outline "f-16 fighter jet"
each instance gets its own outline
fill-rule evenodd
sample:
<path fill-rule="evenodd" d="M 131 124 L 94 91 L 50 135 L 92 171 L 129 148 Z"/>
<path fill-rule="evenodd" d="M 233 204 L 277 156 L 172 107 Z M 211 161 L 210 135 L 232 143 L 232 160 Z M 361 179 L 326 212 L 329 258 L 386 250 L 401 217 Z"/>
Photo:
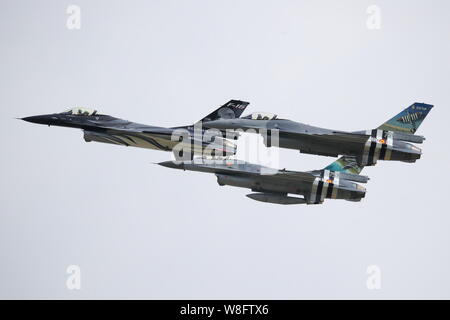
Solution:
<path fill-rule="evenodd" d="M 247 197 L 259 201 L 280 204 L 321 204 L 326 198 L 335 199 L 342 199 L 350 201 L 359 201 L 365 197 L 366 189 L 357 183 L 367 183 L 368 177 L 359 174 L 362 169 L 356 162 L 354 157 L 344 156 L 321 170 L 303 172 L 283 170 L 278 170 L 237 160 L 230 160 L 196 159 L 188 161 L 167 161 L 159 163 L 159 165 L 171 168 L 212 173 L 216 174 L 218 185 L 226 185 L 251 189 L 254 193 L 248 194 Z M 296 194 L 304 197 L 294 197 L 287 194 Z"/>
<path fill-rule="evenodd" d="M 168 128 L 145 125 L 132 122 L 107 115 L 101 114 L 94 110 L 83 108 L 73 108 L 61 113 L 50 114 L 27 117 L 21 119 L 29 122 L 51 126 L 57 126 L 79 128 L 84 131 L 84 138 L 86 142 L 94 141 L 99 142 L 167 151 L 171 151 L 177 146 L 181 153 L 185 150 L 191 150 L 191 155 L 200 153 L 207 148 L 211 149 L 213 154 L 217 151 L 222 155 L 234 155 L 236 152 L 236 145 L 220 136 L 216 136 L 206 139 L 202 136 L 205 130 L 201 129 L 199 136 L 194 133 L 194 125 Z M 198 122 L 222 119 L 229 119 L 238 118 L 246 108 L 249 103 L 237 100 L 231 100 Z M 179 159 L 178 154 L 176 154 L 177 159 Z"/>
<path fill-rule="evenodd" d="M 358 164 L 365 166 L 375 165 L 378 160 L 394 160 L 406 162 L 414 162 L 421 157 L 421 149 L 411 143 L 421 143 L 426 139 L 422 136 L 414 135 L 418 128 L 434 105 L 416 102 L 392 118 L 375 129 L 362 131 L 350 132 L 320 128 L 285 119 L 278 119 L 276 115 L 264 113 L 256 113 L 237 119 L 219 119 L 203 123 L 207 128 L 216 128 L 221 130 L 230 129 L 254 129 L 263 135 L 265 145 L 269 147 L 273 145 L 272 130 L 278 130 L 278 147 L 298 150 L 303 153 L 337 157 L 335 156 L 342 155 L 355 156 Z"/>

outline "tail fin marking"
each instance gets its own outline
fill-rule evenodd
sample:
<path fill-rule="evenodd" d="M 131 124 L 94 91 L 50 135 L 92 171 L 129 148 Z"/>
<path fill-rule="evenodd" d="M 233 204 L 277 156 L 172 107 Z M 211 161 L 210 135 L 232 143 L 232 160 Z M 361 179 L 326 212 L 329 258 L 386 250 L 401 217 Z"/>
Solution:
<path fill-rule="evenodd" d="M 416 102 L 377 128 L 383 130 L 394 131 L 414 134 L 417 130 L 429 112 L 433 107 L 433 105 L 422 103 L 418 103 Z"/>
<path fill-rule="evenodd" d="M 331 171 L 348 173 L 357 175 L 361 172 L 364 167 L 364 166 L 359 165 L 357 160 L 356 157 L 352 156 L 342 156 L 337 160 L 332 163 L 323 169 Z"/>
<path fill-rule="evenodd" d="M 238 100 L 231 100 L 199 121 L 203 122 L 215 120 L 220 119 L 230 119 L 239 118 L 249 104 L 249 102 Z"/>

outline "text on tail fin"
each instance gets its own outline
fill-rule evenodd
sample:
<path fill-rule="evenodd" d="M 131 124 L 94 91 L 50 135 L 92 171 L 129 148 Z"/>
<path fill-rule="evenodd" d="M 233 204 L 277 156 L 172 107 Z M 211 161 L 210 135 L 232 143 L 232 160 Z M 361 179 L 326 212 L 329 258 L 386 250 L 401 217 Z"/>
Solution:
<path fill-rule="evenodd" d="M 410 133 L 414 134 L 417 130 L 429 112 L 433 107 L 433 105 L 422 103 L 418 103 L 416 102 L 377 128 L 378 129 L 384 130 L 401 132 Z"/>
<path fill-rule="evenodd" d="M 205 122 L 220 119 L 230 119 L 239 118 L 249 104 L 249 102 L 238 100 L 231 100 L 199 121 Z"/>

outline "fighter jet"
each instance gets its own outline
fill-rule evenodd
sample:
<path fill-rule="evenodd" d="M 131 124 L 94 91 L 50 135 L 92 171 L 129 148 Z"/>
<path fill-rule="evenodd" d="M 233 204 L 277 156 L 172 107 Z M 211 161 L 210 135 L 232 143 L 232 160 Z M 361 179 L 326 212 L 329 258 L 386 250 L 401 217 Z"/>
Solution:
<path fill-rule="evenodd" d="M 202 128 L 199 136 L 194 133 L 195 128 L 195 124 L 188 126 L 166 128 L 146 125 L 136 123 L 99 113 L 95 110 L 76 107 L 60 113 L 41 115 L 22 118 L 23 121 L 51 126 L 58 126 L 76 128 L 82 129 L 84 133 L 84 140 L 88 142 L 92 141 L 129 146 L 168 151 L 174 150 L 175 146 L 179 146 L 175 155 L 177 159 L 180 159 L 184 150 L 192 150 L 191 155 L 201 153 L 207 148 L 211 149 L 212 156 L 217 151 L 223 156 L 234 155 L 236 152 L 236 145 L 221 136 L 208 137 L 206 140 L 203 134 L 206 131 Z M 231 100 L 199 121 L 198 123 L 220 119 L 232 119 L 240 116 L 249 103 L 238 100 Z"/>
<path fill-rule="evenodd" d="M 377 160 L 394 160 L 406 162 L 414 162 L 421 157 L 421 149 L 411 143 L 421 143 L 426 139 L 422 136 L 415 135 L 417 130 L 433 106 L 428 104 L 416 102 L 383 124 L 372 130 L 349 132 L 316 127 L 285 119 L 278 119 L 276 115 L 267 113 L 254 113 L 238 119 L 216 119 L 202 124 L 209 128 L 216 128 L 222 130 L 231 129 L 235 130 L 240 129 L 244 130 L 253 129 L 263 136 L 264 144 L 269 147 L 273 145 L 274 129 L 278 134 L 278 147 L 298 150 L 302 153 L 337 157 L 339 155 L 355 156 L 359 165 L 366 166 L 376 165 Z"/>
<path fill-rule="evenodd" d="M 258 201 L 279 204 L 321 204 L 326 199 L 342 199 L 356 202 L 365 197 L 366 189 L 358 183 L 366 183 L 370 179 L 366 176 L 359 175 L 362 169 L 356 162 L 354 157 L 344 156 L 323 169 L 304 172 L 283 170 L 279 170 L 238 160 L 222 159 L 218 160 L 212 159 L 197 158 L 189 161 L 167 161 L 158 163 L 159 165 L 170 168 L 211 173 L 216 175 L 219 186 L 225 185 L 251 189 L 254 193 L 246 194 L 249 198 Z M 289 194 L 301 195 L 303 197 L 289 196 Z"/>

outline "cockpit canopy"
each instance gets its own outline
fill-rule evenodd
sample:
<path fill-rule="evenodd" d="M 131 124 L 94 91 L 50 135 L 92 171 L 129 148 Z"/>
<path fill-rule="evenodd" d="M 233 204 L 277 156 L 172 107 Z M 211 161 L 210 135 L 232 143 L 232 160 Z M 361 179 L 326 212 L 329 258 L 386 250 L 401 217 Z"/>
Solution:
<path fill-rule="evenodd" d="M 80 107 L 74 107 L 63 112 L 63 113 L 73 115 L 91 116 L 97 114 L 97 110 Z"/>
<path fill-rule="evenodd" d="M 255 112 L 246 116 L 242 117 L 243 119 L 260 120 L 273 120 L 277 118 L 277 115 L 271 113 L 261 112 Z"/>

